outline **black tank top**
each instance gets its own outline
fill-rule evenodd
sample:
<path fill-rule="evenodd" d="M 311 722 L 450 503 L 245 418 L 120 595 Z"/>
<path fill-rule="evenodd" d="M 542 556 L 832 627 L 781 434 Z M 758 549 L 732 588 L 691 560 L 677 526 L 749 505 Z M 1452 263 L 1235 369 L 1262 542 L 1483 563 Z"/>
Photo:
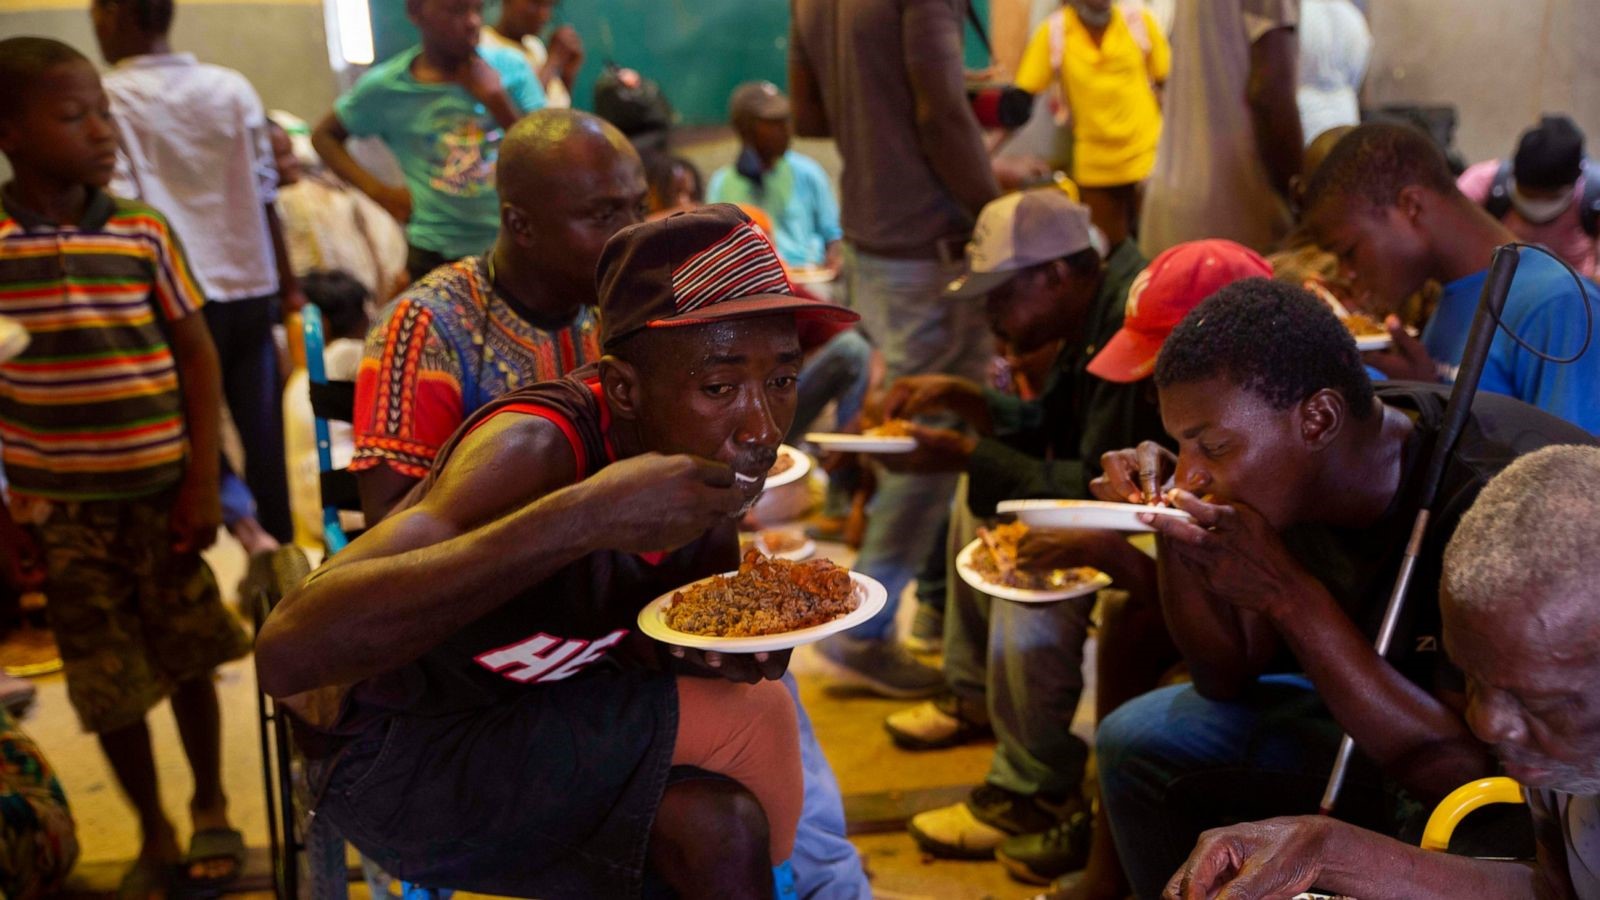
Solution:
<path fill-rule="evenodd" d="M 355 685 L 331 734 L 352 735 L 393 714 L 431 716 L 489 706 L 573 675 L 602 660 L 635 629 L 638 610 L 660 595 L 706 576 L 738 567 L 736 521 L 731 520 L 673 553 L 640 555 L 613 551 L 598 551 L 575 561 L 454 634 L 413 663 Z M 514 391 L 488 404 L 468 418 L 440 452 L 428 477 L 402 501 L 396 512 L 423 499 L 461 442 L 477 427 L 499 414 L 534 415 L 554 423 L 565 433 L 577 460 L 577 482 L 616 460 L 608 435 L 610 416 L 593 366 L 563 378 Z"/>

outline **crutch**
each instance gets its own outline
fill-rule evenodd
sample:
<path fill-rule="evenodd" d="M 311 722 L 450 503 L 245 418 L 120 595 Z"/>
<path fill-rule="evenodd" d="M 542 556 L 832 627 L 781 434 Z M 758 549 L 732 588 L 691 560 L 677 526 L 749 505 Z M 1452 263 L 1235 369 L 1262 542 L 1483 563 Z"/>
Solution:
<path fill-rule="evenodd" d="M 1406 600 L 1406 595 L 1421 550 L 1444 469 L 1469 415 L 1486 360 L 1519 260 L 1518 248 L 1512 244 L 1496 248 L 1471 327 L 1459 370 L 1447 403 L 1438 437 L 1425 472 L 1420 504 L 1401 564 L 1374 646 L 1380 657 L 1386 656 Z M 1330 815 L 1338 800 L 1355 747 L 1352 737 L 1347 732 L 1342 738 L 1319 808 L 1319 815 Z"/>

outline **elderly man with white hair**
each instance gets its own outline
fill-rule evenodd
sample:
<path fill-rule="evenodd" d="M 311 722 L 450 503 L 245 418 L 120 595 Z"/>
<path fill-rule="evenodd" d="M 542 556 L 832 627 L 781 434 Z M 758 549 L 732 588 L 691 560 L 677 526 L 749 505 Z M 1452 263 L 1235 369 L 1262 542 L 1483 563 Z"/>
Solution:
<path fill-rule="evenodd" d="M 1281 818 L 1206 832 L 1164 894 L 1175 900 L 1288 897 L 1312 887 L 1368 900 L 1482 897 L 1600 899 L 1600 556 L 1595 553 L 1594 523 L 1600 519 L 1600 447 L 1553 445 L 1518 459 L 1487 485 L 1458 527 L 1445 554 L 1441 595 L 1445 648 L 1468 680 L 1466 719 L 1475 735 L 1493 748 L 1507 774 L 1522 784 L 1534 815 L 1539 858 L 1534 866 L 1428 852 L 1326 817 Z"/>

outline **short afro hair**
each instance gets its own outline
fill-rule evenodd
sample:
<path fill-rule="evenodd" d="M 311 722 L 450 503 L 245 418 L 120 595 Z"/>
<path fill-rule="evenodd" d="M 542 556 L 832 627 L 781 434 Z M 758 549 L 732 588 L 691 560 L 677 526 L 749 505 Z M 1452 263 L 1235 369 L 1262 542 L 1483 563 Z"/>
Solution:
<path fill-rule="evenodd" d="M 118 0 L 118 2 L 128 2 L 134 6 L 136 22 L 145 34 L 165 34 L 170 30 L 175 14 L 175 3 L 171 0 Z"/>
<path fill-rule="evenodd" d="M 351 274 L 342 270 L 315 270 L 300 276 L 299 284 L 308 301 L 315 304 L 321 312 L 325 323 L 327 336 L 333 338 L 360 338 L 364 336 L 367 315 L 366 306 L 371 297 L 367 288 Z"/>
<path fill-rule="evenodd" d="M 80 61 L 88 63 L 86 57 L 68 44 L 50 38 L 34 36 L 21 36 L 0 40 L 0 118 L 12 119 L 23 111 L 26 94 L 47 70 L 64 63 Z"/>
<path fill-rule="evenodd" d="M 1434 141 L 1420 130 L 1405 124 L 1374 122 L 1356 127 L 1337 142 L 1307 184 L 1304 208 L 1312 212 L 1323 202 L 1357 199 L 1374 208 L 1393 207 L 1402 189 L 1411 186 L 1420 186 L 1445 196 L 1458 194 L 1455 180 L 1445 155 Z"/>
<path fill-rule="evenodd" d="M 1153 374 L 1158 388 L 1222 378 L 1262 397 L 1276 409 L 1285 410 L 1326 388 L 1341 393 L 1354 418 L 1365 419 L 1373 414 L 1374 391 L 1351 334 L 1327 305 L 1300 287 L 1259 277 L 1234 282 L 1213 294 L 1188 313 L 1162 345 Z"/>

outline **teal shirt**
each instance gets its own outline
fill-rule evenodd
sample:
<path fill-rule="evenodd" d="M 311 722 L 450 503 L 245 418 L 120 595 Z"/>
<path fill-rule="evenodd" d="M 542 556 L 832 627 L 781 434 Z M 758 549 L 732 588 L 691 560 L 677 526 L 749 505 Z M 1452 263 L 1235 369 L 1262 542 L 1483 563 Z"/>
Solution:
<path fill-rule="evenodd" d="M 825 262 L 827 245 L 842 238 L 838 206 L 828 177 L 820 165 L 810 158 L 791 150 L 784 154 L 758 184 L 740 174 L 731 166 L 724 166 L 713 173 L 707 189 L 707 202 L 742 204 L 758 207 L 768 214 L 773 224 L 775 249 L 784 263 L 792 267 L 819 266 Z"/>
<path fill-rule="evenodd" d="M 458 84 L 428 84 L 417 82 L 410 70 L 421 49 L 415 46 L 374 66 L 335 103 L 335 112 L 347 133 L 380 138 L 396 157 L 412 199 L 412 215 L 406 227 L 408 243 L 453 259 L 482 252 L 494 242 L 498 228 L 499 205 L 493 177 L 504 131 L 489 110 Z M 542 108 L 545 102 L 543 90 L 523 55 L 508 48 L 481 46 L 477 52 L 496 69 L 513 104 L 523 114 Z"/>

